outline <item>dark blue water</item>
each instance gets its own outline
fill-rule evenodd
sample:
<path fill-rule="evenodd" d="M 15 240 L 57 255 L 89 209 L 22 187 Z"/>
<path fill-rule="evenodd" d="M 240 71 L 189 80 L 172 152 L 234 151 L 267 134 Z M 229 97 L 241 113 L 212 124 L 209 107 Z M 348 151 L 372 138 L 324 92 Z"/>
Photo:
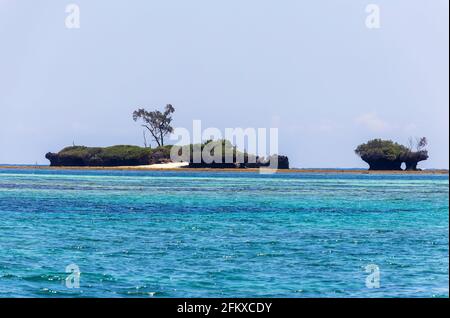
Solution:
<path fill-rule="evenodd" d="M 7 170 L 0 170 L 0 297 L 223 297 L 227 296 L 302 297 L 449 297 L 449 291 L 449 232 L 449 176 L 425 175 L 290 174 L 262 175 L 252 173 L 55 171 Z M 79 288 L 68 288 L 66 267 L 74 263 L 80 270 Z M 371 264 L 379 268 L 380 278 L 377 287 L 366 285 L 366 266 Z"/>

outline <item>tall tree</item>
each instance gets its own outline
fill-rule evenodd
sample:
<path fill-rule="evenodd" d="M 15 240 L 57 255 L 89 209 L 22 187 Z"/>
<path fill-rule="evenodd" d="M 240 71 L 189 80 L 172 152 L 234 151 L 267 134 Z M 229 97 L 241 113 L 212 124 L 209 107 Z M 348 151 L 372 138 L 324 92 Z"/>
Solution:
<path fill-rule="evenodd" d="M 148 130 L 159 147 L 164 146 L 164 137 L 168 134 L 173 133 L 173 128 L 171 125 L 172 119 L 172 115 L 175 110 L 171 104 L 167 104 L 163 113 L 157 110 L 149 112 L 142 108 L 137 110 L 133 112 L 133 120 L 137 122 L 140 118 L 143 122 L 143 126 Z"/>

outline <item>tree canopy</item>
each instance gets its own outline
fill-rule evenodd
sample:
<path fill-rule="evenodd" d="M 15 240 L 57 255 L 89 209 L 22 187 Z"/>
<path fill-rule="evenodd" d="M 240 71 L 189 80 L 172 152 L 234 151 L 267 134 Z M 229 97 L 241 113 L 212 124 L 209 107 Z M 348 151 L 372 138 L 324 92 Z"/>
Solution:
<path fill-rule="evenodd" d="M 355 150 L 355 153 L 363 159 L 367 158 L 378 159 L 385 159 L 393 161 L 398 159 L 402 156 L 406 154 L 409 150 L 408 148 L 391 140 L 373 139 L 364 144 L 359 145 Z"/>

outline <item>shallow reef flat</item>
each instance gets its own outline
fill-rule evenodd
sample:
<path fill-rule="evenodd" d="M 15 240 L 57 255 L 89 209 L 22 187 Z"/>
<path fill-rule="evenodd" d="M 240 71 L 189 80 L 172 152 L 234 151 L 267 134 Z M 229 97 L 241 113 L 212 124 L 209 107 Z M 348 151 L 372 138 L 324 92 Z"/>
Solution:
<path fill-rule="evenodd" d="M 194 171 L 217 172 L 253 172 L 258 173 L 266 170 L 257 168 L 248 168 L 244 169 L 234 168 L 227 169 L 213 168 L 189 168 L 181 166 L 179 167 L 174 167 L 169 163 L 167 167 L 163 167 L 163 164 L 136 166 L 99 167 L 56 167 L 36 165 L 0 165 L 0 169 L 8 169 L 15 170 L 19 169 L 30 170 L 81 170 L 91 171 L 89 170 L 120 171 L 143 171 L 147 170 L 151 171 L 155 170 L 166 171 Z M 295 173 L 340 174 L 377 174 L 412 175 L 416 174 L 421 175 L 431 175 L 435 174 L 444 175 L 449 175 L 449 169 L 435 169 L 412 171 L 373 170 L 359 169 L 331 169 L 321 168 L 315 169 L 309 168 L 299 169 L 293 168 L 295 169 L 281 169 L 276 171 L 276 173 Z"/>

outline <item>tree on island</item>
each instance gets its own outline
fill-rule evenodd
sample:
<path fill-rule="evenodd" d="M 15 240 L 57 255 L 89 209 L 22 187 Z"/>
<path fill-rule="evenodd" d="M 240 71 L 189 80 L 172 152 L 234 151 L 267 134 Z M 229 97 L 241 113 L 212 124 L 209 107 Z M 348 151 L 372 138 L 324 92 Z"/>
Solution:
<path fill-rule="evenodd" d="M 417 170 L 417 166 L 418 162 L 428 159 L 428 152 L 425 148 L 427 144 L 427 140 L 425 137 L 417 139 L 415 145 L 410 138 L 410 146 L 409 148 L 390 140 L 375 139 L 371 140 L 364 144 L 359 145 L 355 150 L 355 153 L 361 157 L 361 159 L 369 164 L 369 170 L 402 170 L 401 166 L 403 162 L 406 166 L 406 170 Z"/>
<path fill-rule="evenodd" d="M 137 122 L 140 118 L 143 122 L 142 126 L 148 130 L 159 147 L 164 146 L 164 140 L 165 136 L 173 132 L 173 128 L 171 125 L 172 119 L 172 115 L 175 110 L 171 104 L 167 104 L 163 113 L 157 110 L 149 112 L 142 108 L 137 110 L 133 112 L 133 120 Z M 145 134 L 144 137 L 145 140 Z"/>

